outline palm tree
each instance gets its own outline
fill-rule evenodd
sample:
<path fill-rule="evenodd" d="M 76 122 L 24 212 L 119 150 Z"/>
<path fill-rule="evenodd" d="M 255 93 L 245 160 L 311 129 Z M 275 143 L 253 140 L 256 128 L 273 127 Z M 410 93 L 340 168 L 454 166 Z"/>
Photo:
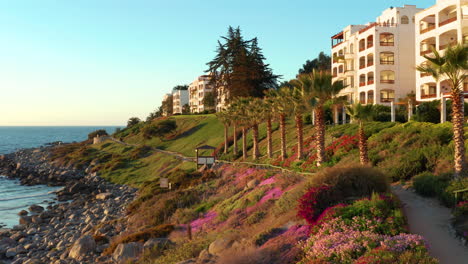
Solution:
<path fill-rule="evenodd" d="M 252 128 L 253 150 L 253 160 L 258 160 L 260 155 L 259 148 L 259 124 L 264 121 L 263 111 L 263 100 L 258 98 L 248 98 L 248 104 L 246 110 L 247 110 L 246 121 Z"/>
<path fill-rule="evenodd" d="M 337 99 L 336 97 L 341 90 L 345 88 L 345 87 L 342 81 L 332 81 L 332 75 L 327 71 L 321 71 L 313 70 L 306 78 L 310 78 L 312 84 L 303 86 L 302 97 L 305 101 L 306 105 L 314 109 L 315 114 L 317 159 L 317 166 L 321 166 L 322 163 L 326 161 L 325 150 L 325 119 L 324 104 L 333 99 Z"/>
<path fill-rule="evenodd" d="M 359 124 L 358 135 L 359 143 L 360 163 L 364 165 L 369 164 L 367 141 L 366 136 L 364 132 L 364 123 L 372 120 L 372 115 L 373 105 L 371 104 L 363 105 L 359 103 L 352 105 L 346 106 L 346 110 L 347 114 L 351 117 L 351 122 L 358 122 Z"/>
<path fill-rule="evenodd" d="M 230 116 L 227 110 L 216 113 L 216 115 L 218 119 L 224 126 L 224 154 L 227 154 L 228 152 L 228 134 L 229 126 L 231 122 L 231 114 Z"/>
<path fill-rule="evenodd" d="M 266 95 L 271 98 L 273 105 L 272 109 L 274 114 L 278 116 L 280 128 L 281 147 L 280 148 L 281 152 L 280 156 L 283 162 L 287 158 L 286 141 L 286 118 L 292 111 L 289 99 L 288 98 L 290 94 L 290 88 L 283 86 L 276 90 L 269 90 Z"/>
<path fill-rule="evenodd" d="M 441 55 L 437 50 L 433 49 L 432 54 L 425 56 L 426 62 L 417 67 L 418 71 L 431 74 L 436 81 L 443 80 L 447 80 L 451 86 L 452 110 L 453 135 L 455 149 L 454 154 L 454 161 L 455 177 L 458 178 L 466 173 L 465 147 L 464 128 L 464 96 L 462 95 L 464 82 L 467 78 L 468 62 L 468 46 L 459 44 L 454 46 L 449 46 Z"/>
<path fill-rule="evenodd" d="M 247 108 L 249 104 L 249 99 L 241 97 L 237 97 L 239 98 L 234 99 L 231 105 L 234 112 L 237 123 L 237 124 L 241 126 L 242 134 L 242 152 L 243 160 L 246 160 L 248 156 L 247 151 L 247 132 L 249 125 L 248 119 L 247 118 L 248 110 Z"/>
<path fill-rule="evenodd" d="M 304 155 L 303 147 L 303 121 L 302 117 L 305 110 L 305 101 L 303 97 L 305 93 L 303 91 L 309 91 L 312 84 L 312 81 L 309 74 L 302 74 L 297 76 L 297 79 L 291 80 L 290 83 L 294 88 L 291 92 L 290 98 L 291 102 L 294 107 L 294 113 L 296 128 L 297 137 L 298 155 L 299 160 L 303 159 Z"/>
<path fill-rule="evenodd" d="M 274 111 L 273 113 L 274 105 L 274 99 L 267 94 L 263 101 L 262 108 L 262 115 L 264 118 L 266 122 L 267 136 L 267 156 L 270 160 L 273 156 L 272 133 L 272 121 L 274 117 Z"/>

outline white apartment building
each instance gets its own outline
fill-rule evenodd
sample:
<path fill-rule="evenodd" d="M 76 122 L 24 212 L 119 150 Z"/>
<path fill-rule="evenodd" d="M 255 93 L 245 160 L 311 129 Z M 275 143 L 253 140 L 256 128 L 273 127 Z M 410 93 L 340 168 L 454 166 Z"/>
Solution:
<path fill-rule="evenodd" d="M 214 87 L 210 83 L 210 75 L 203 75 L 198 77 L 189 85 L 189 101 L 190 109 L 191 113 L 199 113 L 209 109 L 205 107 L 203 102 L 206 94 L 214 92 Z"/>
<path fill-rule="evenodd" d="M 332 72 L 335 80 L 343 80 L 347 87 L 339 95 L 347 97 L 350 102 L 359 102 L 365 104 L 382 104 L 386 105 L 406 97 L 408 93 L 415 92 L 416 80 L 414 75 L 415 67 L 415 14 L 423 10 L 413 5 L 406 5 L 402 7 L 388 8 L 378 17 L 375 22 L 364 25 L 349 25 L 340 32 L 332 37 Z"/>
<path fill-rule="evenodd" d="M 174 90 L 172 94 L 173 96 L 173 114 L 182 114 L 184 105 L 189 104 L 189 94 L 188 90 Z"/>
<path fill-rule="evenodd" d="M 435 5 L 416 14 L 415 18 L 416 26 L 416 58 L 415 65 L 422 65 L 426 60 L 422 55 L 430 54 L 433 48 L 441 52 L 450 45 L 460 43 L 468 43 L 468 0 L 437 0 Z M 441 80 L 437 82 L 432 76 L 415 71 L 416 81 L 416 99 L 419 101 L 427 101 L 439 99 L 447 95 L 450 91 L 450 84 L 445 80 Z M 468 93 L 468 83 L 464 83 L 464 93 Z"/>

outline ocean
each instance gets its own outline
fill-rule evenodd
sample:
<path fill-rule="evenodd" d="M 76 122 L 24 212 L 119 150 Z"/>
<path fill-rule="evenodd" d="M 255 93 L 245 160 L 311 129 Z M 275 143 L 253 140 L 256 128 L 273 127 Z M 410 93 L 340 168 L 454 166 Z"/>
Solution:
<path fill-rule="evenodd" d="M 100 129 L 104 129 L 109 133 L 113 133 L 117 127 L 91 127 L 0 127 L 0 154 L 5 154 L 13 152 L 23 148 L 29 148 L 38 147 L 51 142 L 61 141 L 66 143 L 85 140 L 90 132 Z M 10 228 L 18 224 L 19 217 L 17 213 L 22 210 L 26 210 L 31 204 L 38 204 L 46 207 L 56 196 L 51 192 L 61 189 L 56 187 L 49 187 L 44 185 L 30 186 L 23 186 L 18 183 L 20 181 L 8 179 L 0 174 L 0 228 L 4 227 Z"/>

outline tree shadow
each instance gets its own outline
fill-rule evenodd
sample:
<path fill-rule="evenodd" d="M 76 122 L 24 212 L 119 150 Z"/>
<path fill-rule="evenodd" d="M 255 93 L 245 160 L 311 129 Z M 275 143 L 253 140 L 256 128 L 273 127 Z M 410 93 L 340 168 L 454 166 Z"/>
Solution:
<path fill-rule="evenodd" d="M 173 138 L 173 140 L 175 140 L 192 135 L 194 133 L 204 127 L 207 124 L 198 124 L 197 126 L 193 127 L 190 129 L 180 134 Z"/>

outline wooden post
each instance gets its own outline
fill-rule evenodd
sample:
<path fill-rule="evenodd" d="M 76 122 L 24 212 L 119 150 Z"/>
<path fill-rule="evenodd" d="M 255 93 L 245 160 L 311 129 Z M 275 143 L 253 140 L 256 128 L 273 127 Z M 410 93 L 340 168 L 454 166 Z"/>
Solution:
<path fill-rule="evenodd" d="M 192 240 L 192 230 L 190 222 L 188 225 L 187 223 L 187 231 L 188 239 L 191 240 Z"/>
<path fill-rule="evenodd" d="M 395 122 L 395 106 L 393 100 L 391 103 L 391 122 Z"/>
<path fill-rule="evenodd" d="M 313 125 L 315 125 L 315 110 L 312 110 L 311 116 L 312 124 Z"/>
<path fill-rule="evenodd" d="M 441 101 L 441 117 L 440 121 L 441 123 L 445 123 L 447 121 L 446 114 L 447 116 L 446 109 L 446 98 L 442 96 Z"/>

